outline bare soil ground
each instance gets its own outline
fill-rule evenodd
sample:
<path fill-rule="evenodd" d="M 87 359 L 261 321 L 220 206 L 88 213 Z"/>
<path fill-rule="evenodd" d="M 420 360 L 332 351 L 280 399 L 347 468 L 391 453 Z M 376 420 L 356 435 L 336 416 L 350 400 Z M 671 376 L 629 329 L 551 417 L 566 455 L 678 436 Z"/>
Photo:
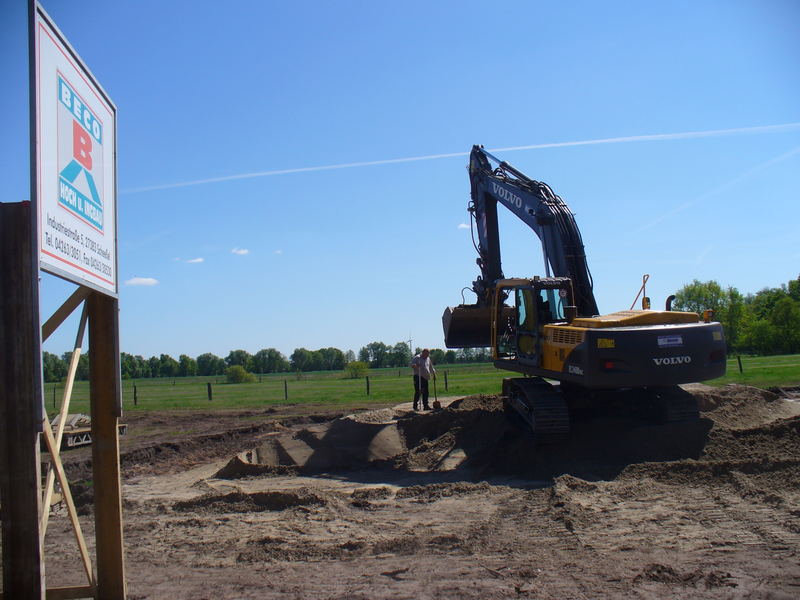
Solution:
<path fill-rule="evenodd" d="M 309 415 L 302 407 L 281 408 L 279 413 L 149 414 L 127 418 L 131 432 L 122 445 L 126 563 L 130 599 L 370 598 L 800 598 L 800 405 L 797 390 L 769 392 L 736 385 L 718 389 L 692 386 L 703 410 L 700 421 L 661 425 L 616 415 L 586 417 L 574 423 L 570 441 L 536 449 L 528 436 L 509 423 L 498 397 L 484 396 L 457 400 L 439 412 L 414 414 L 402 406 L 370 411 L 345 420 L 334 414 Z M 46 539 L 48 582 L 50 586 L 85 583 L 65 510 L 56 505 Z M 73 481 L 90 478 L 89 451 L 65 452 Z M 76 484 L 84 530 L 92 537 L 91 486 L 86 482 Z"/>

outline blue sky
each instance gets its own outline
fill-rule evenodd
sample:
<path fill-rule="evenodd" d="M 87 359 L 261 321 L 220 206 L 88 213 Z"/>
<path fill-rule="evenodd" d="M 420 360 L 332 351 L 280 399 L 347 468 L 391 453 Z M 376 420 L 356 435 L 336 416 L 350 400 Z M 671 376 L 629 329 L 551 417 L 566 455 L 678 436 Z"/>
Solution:
<path fill-rule="evenodd" d="M 442 347 L 440 315 L 478 275 L 466 211 L 469 189 L 465 166 L 472 143 L 501 148 L 623 138 L 634 140 L 496 152 L 527 175 L 547 183 L 572 207 L 583 235 L 601 312 L 629 308 L 646 272 L 654 307 L 691 279 L 713 279 L 746 293 L 777 286 L 800 274 L 800 36 L 800 3 L 793 0 L 654 2 L 507 2 L 493 7 L 484 2 L 134 2 L 73 2 L 50 0 L 44 6 L 118 107 L 119 264 L 122 350 L 136 354 L 225 354 L 232 349 L 336 347 L 355 350 L 376 339 L 391 344 L 411 337 L 415 346 Z M 5 202 L 29 198 L 25 1 L 0 5 L 4 131 Z M 501 221 L 505 275 L 528 276 L 544 273 L 538 238 L 507 214 Z M 74 287 L 46 274 L 42 278 L 42 312 L 45 319 Z M 67 329 L 54 335 L 44 348 L 59 353 L 69 349 L 75 332 Z M 441 155 L 455 156 L 337 168 L 322 167 Z M 129 285 L 138 278 L 157 280 L 157 285 Z M 708 131 L 695 136 L 644 137 Z"/>

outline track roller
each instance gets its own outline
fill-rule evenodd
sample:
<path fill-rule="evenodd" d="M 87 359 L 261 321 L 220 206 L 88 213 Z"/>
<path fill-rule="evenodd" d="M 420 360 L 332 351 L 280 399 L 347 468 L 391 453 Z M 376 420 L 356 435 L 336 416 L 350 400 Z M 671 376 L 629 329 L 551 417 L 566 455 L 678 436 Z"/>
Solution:
<path fill-rule="evenodd" d="M 518 415 L 531 430 L 537 444 L 546 444 L 560 442 L 568 438 L 570 426 L 568 408 L 561 393 L 543 379 L 537 378 L 511 378 L 503 380 L 503 393 L 506 405 Z"/>

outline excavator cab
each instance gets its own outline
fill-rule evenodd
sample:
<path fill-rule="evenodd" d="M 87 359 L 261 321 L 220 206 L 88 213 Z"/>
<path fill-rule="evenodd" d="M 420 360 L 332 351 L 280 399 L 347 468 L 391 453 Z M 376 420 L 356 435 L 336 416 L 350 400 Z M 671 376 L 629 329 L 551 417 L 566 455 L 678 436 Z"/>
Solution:
<path fill-rule="evenodd" d="M 568 314 L 574 315 L 574 308 L 570 303 L 572 291 L 570 278 L 543 278 L 535 277 L 531 279 L 517 279 L 501 280 L 496 283 L 493 312 L 496 316 L 492 328 L 492 344 L 495 360 L 512 362 L 531 367 L 540 367 L 542 363 L 542 344 L 544 337 L 544 326 L 551 323 L 566 322 Z M 513 307 L 502 305 L 500 299 L 507 296 L 515 302 Z"/>

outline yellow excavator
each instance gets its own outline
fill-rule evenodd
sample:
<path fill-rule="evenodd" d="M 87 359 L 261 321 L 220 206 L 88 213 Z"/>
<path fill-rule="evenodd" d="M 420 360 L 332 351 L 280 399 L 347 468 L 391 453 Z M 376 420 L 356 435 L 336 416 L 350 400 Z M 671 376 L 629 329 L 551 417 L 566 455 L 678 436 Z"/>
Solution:
<path fill-rule="evenodd" d="M 610 396 L 599 391 L 639 389 L 642 393 L 634 395 L 646 406 L 634 407 L 637 412 L 649 412 L 666 421 L 698 418 L 697 403 L 690 394 L 682 393 L 677 384 L 709 380 L 724 375 L 726 367 L 726 347 L 721 323 L 711 322 L 711 315 L 671 310 L 671 296 L 663 311 L 649 310 L 649 300 L 643 300 L 644 308 L 599 315 L 582 239 L 573 214 L 561 198 L 547 185 L 529 178 L 510 165 L 497 159 L 480 146 L 474 146 L 470 156 L 471 197 L 469 208 L 481 274 L 471 285 L 478 301 L 446 308 L 443 317 L 445 345 L 450 348 L 491 347 L 495 366 L 526 375 L 504 380 L 503 393 L 507 406 L 520 415 L 540 442 L 561 440 L 569 433 L 569 405 L 598 403 Z M 546 275 L 506 279 L 502 273 L 497 212 L 497 205 L 503 205 L 534 230 L 541 241 Z"/>

